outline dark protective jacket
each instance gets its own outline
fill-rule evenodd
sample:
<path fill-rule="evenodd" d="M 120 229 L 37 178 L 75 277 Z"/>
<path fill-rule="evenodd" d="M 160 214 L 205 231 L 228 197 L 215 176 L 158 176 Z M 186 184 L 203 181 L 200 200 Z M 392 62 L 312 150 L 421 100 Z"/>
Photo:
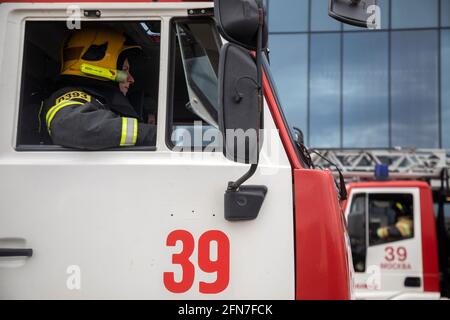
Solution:
<path fill-rule="evenodd" d="M 154 146 L 156 137 L 156 126 L 139 122 L 139 117 L 127 98 L 123 95 L 115 84 L 78 77 L 66 77 L 60 84 L 60 88 L 56 91 L 45 101 L 41 115 L 41 122 L 44 123 L 54 144 L 73 148 L 89 150 L 99 150 L 117 147 L 134 146 Z"/>

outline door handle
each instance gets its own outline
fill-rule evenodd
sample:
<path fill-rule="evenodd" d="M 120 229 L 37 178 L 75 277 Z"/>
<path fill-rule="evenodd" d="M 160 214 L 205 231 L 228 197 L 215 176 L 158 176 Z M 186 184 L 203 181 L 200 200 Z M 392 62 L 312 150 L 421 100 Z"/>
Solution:
<path fill-rule="evenodd" d="M 33 249 L 20 249 L 4 248 L 0 248 L 0 257 L 32 257 L 33 253 Z"/>
<path fill-rule="evenodd" d="M 417 277 L 408 277 L 405 279 L 404 286 L 407 287 L 417 288 L 421 286 L 421 278 Z"/>

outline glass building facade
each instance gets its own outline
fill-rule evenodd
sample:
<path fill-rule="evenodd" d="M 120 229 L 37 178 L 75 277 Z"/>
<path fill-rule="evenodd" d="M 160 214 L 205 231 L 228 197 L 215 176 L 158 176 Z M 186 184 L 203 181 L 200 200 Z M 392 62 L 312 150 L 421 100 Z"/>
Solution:
<path fill-rule="evenodd" d="M 381 11 L 381 30 L 368 30 L 344 25 L 328 17 L 328 0 L 267 0 L 270 34 L 270 59 L 279 94 L 290 126 L 302 128 L 308 146 L 319 148 L 441 148 L 450 149 L 450 0 L 379 0 Z"/>

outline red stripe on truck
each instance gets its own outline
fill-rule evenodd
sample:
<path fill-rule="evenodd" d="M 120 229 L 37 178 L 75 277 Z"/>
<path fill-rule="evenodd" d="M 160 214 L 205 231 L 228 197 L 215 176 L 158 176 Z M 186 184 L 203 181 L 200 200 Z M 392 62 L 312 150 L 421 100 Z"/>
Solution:
<path fill-rule="evenodd" d="M 438 256 L 437 238 L 436 229 L 436 224 L 433 207 L 432 193 L 430 188 L 428 185 L 420 186 L 421 219 L 422 245 L 423 275 L 424 283 L 424 292 L 440 292 Z"/>
<path fill-rule="evenodd" d="M 303 168 L 296 154 L 295 147 L 292 142 L 289 136 L 288 128 L 286 127 L 280 110 L 281 110 L 277 103 L 275 96 L 268 80 L 265 73 L 263 73 L 263 78 L 264 94 L 268 104 L 273 119 L 277 128 L 285 150 L 286 150 L 289 160 L 293 169 L 299 169 Z"/>
<path fill-rule="evenodd" d="M 264 73 L 264 92 L 269 108 L 290 162 L 293 170 L 294 214 L 295 230 L 296 295 L 296 299 L 346 300 L 350 298 L 350 285 L 348 259 L 345 241 L 345 230 L 343 213 L 339 205 L 333 176 L 330 171 L 309 170 L 302 168 L 281 112 L 281 108 L 277 103 L 273 89 Z"/>

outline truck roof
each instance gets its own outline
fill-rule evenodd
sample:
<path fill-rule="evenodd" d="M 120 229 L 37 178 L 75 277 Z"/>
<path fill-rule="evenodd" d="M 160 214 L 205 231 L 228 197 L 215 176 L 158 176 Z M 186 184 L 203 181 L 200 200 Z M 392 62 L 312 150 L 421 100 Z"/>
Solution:
<path fill-rule="evenodd" d="M 360 182 L 349 183 L 348 188 L 349 190 L 355 188 L 409 188 L 413 187 L 418 188 L 430 188 L 430 185 L 427 183 L 422 181 L 412 180 L 410 181 L 406 180 L 402 181 L 401 180 L 397 181 L 382 181 Z"/>

